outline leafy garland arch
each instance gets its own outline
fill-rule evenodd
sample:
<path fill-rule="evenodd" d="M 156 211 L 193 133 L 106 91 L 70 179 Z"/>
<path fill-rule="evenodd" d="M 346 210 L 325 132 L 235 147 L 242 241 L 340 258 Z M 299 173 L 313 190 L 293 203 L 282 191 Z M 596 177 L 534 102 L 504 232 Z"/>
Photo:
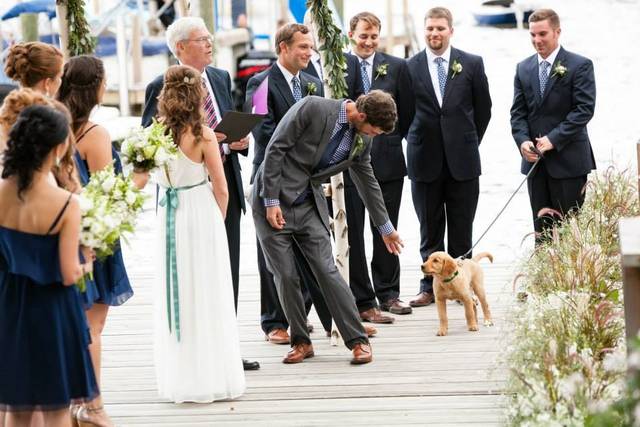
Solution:
<path fill-rule="evenodd" d="M 63 50 L 68 51 L 70 56 L 74 56 L 93 53 L 96 47 L 97 39 L 91 35 L 91 30 L 86 19 L 84 9 L 85 4 L 83 0 L 56 0 L 57 5 L 66 8 L 66 24 L 68 31 L 68 42 L 66 47 L 62 46 Z M 60 19 L 60 26 L 65 25 L 64 19 Z"/>

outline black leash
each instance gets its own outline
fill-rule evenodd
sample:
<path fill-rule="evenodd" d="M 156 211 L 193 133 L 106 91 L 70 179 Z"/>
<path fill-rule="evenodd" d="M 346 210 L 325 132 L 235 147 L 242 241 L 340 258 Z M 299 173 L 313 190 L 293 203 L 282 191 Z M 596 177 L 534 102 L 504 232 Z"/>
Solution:
<path fill-rule="evenodd" d="M 543 154 L 533 144 L 530 149 L 535 152 L 538 156 L 538 158 L 517 188 L 512 194 L 499 212 L 489 225 L 468 251 L 459 258 L 461 259 L 465 259 L 471 254 L 473 250 L 491 228 L 506 209 L 509 204 L 527 180 L 535 169 L 538 164 L 543 157 Z"/>

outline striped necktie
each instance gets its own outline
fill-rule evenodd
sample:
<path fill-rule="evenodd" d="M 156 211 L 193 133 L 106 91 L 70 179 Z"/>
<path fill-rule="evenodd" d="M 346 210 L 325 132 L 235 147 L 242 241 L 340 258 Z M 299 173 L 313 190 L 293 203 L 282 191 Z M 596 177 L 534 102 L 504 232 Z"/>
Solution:
<path fill-rule="evenodd" d="M 205 82 L 203 78 L 202 82 L 202 86 L 205 94 L 203 106 L 207 126 L 214 130 L 218 123 L 218 120 L 213 101 Z M 222 144 L 218 144 L 221 156 L 223 163 L 225 160 L 225 155 L 224 150 Z"/>

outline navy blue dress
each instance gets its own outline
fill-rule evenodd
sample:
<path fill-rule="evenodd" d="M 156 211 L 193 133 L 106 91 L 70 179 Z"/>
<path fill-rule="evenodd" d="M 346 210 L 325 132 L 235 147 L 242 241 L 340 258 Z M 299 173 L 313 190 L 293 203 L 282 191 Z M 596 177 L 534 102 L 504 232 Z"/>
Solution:
<path fill-rule="evenodd" d="M 117 306 L 123 304 L 133 295 L 133 291 L 129 281 L 121 251 L 119 242 L 117 247 L 112 255 L 101 261 L 96 259 L 93 268 L 94 281 L 87 281 L 86 292 L 83 293 L 83 300 L 86 309 L 89 309 L 95 302 L 112 306 Z M 74 158 L 81 183 L 84 186 L 88 183 L 90 176 L 88 165 L 80 156 L 77 150 L 74 154 Z M 118 154 L 112 146 L 112 154 L 114 161 L 114 168 L 116 173 L 122 173 L 122 165 Z M 90 128 L 76 141 L 78 142 L 92 128 Z"/>
<path fill-rule="evenodd" d="M 90 338 L 87 322 L 80 295 L 75 286 L 63 286 L 60 268 L 58 246 L 58 235 L 42 235 L 23 232 L 0 226 L 0 411 L 55 410 L 66 408 L 72 403 L 79 403 L 93 400 L 99 393 L 88 348 Z"/>

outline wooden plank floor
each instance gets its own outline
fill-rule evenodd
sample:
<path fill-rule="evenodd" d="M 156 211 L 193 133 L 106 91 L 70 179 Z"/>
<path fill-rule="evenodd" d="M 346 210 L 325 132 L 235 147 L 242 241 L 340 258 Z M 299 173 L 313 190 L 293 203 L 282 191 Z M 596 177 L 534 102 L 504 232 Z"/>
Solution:
<path fill-rule="evenodd" d="M 234 402 L 216 402 L 212 404 L 174 404 L 157 397 L 153 365 L 152 310 L 151 295 L 155 246 L 152 215 L 146 212 L 137 233 L 125 249 L 125 260 L 136 295 L 125 304 L 110 311 L 103 339 L 103 395 L 108 411 L 118 426 L 164 425 L 169 426 L 258 425 L 275 426 L 338 425 L 501 425 L 503 417 L 504 399 L 501 395 L 506 373 L 495 364 L 501 345 L 499 337 L 505 311 L 512 300 L 510 283 L 513 269 L 507 264 L 492 265 L 485 261 L 486 287 L 496 326 L 473 333 L 465 329 L 463 308 L 455 303 L 449 303 L 450 336 L 436 338 L 437 314 L 434 306 L 415 309 L 412 315 L 398 316 L 394 325 L 376 325 L 380 332 L 372 341 L 374 361 L 366 366 L 349 365 L 350 353 L 345 347 L 332 347 L 323 332 L 316 314 L 312 311 L 311 320 L 316 330 L 312 335 L 316 357 L 297 365 L 285 365 L 280 361 L 289 347 L 267 343 L 259 327 L 259 281 L 254 259 L 249 254 L 255 252 L 250 227 L 243 229 L 243 259 L 240 282 L 239 327 L 243 357 L 261 362 L 261 370 L 247 373 L 247 392 Z M 419 265 L 406 265 L 402 259 L 402 293 L 405 300 L 410 299 L 420 275 Z"/>

